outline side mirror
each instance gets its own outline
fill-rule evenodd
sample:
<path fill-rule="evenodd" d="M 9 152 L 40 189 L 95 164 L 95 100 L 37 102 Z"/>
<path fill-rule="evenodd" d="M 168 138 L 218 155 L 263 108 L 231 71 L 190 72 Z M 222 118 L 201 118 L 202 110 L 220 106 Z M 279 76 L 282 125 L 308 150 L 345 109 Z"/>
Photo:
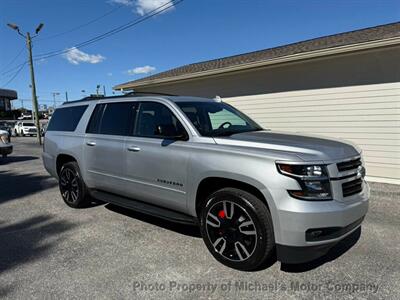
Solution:
<path fill-rule="evenodd" d="M 157 125 L 156 128 L 156 134 L 166 139 L 175 140 L 181 140 L 185 141 L 189 139 L 188 135 L 184 129 L 180 128 L 182 130 L 178 130 L 171 124 L 164 124 L 162 125 Z"/>

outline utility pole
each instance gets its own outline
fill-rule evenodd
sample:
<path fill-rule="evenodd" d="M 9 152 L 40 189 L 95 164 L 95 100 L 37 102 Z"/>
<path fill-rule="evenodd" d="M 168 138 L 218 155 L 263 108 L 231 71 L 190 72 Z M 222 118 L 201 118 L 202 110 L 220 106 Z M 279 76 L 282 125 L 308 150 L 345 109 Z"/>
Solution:
<path fill-rule="evenodd" d="M 58 92 L 54 92 L 52 93 L 53 97 L 53 102 L 54 102 L 53 107 L 55 110 L 56 106 L 56 96 L 61 94 Z"/>
<path fill-rule="evenodd" d="M 26 39 L 29 55 L 29 59 L 30 73 L 32 88 L 32 102 L 33 108 L 34 114 L 33 112 L 34 117 L 35 125 L 37 129 L 37 137 L 39 145 L 41 145 L 42 144 L 40 131 L 41 133 L 40 127 L 39 114 L 37 97 L 36 92 L 35 80 L 34 73 L 34 69 L 32 55 L 32 46 L 31 37 L 29 32 L 27 32 Z"/>
<path fill-rule="evenodd" d="M 7 24 L 10 28 L 17 31 L 19 35 L 20 35 L 26 39 L 26 42 L 28 50 L 28 59 L 30 68 L 31 86 L 32 84 L 31 90 L 32 88 L 32 99 L 33 115 L 35 124 L 37 131 L 37 136 L 38 142 L 40 145 L 42 144 L 41 135 L 39 116 L 38 103 L 37 99 L 36 90 L 34 71 L 33 61 L 32 54 L 32 39 L 37 36 L 39 32 L 42 28 L 44 24 L 40 23 L 38 27 L 37 27 L 35 31 L 35 34 L 32 38 L 29 32 L 26 33 L 26 36 L 21 33 L 19 27 L 15 24 Z"/>
<path fill-rule="evenodd" d="M 105 85 L 103 85 L 103 94 L 105 98 L 106 96 L 106 92 Z"/>
<path fill-rule="evenodd" d="M 66 90 L 65 95 L 65 99 L 67 103 L 68 101 L 68 93 Z"/>

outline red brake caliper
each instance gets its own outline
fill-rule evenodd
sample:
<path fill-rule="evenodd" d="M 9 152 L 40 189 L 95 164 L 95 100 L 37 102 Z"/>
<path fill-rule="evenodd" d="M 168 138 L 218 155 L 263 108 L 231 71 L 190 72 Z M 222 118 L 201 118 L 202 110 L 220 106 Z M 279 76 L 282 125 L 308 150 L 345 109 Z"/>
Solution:
<path fill-rule="evenodd" d="M 219 218 L 224 219 L 225 219 L 226 216 L 224 210 L 220 210 L 218 213 Z M 223 231 L 221 230 L 219 230 L 219 235 L 223 235 Z"/>

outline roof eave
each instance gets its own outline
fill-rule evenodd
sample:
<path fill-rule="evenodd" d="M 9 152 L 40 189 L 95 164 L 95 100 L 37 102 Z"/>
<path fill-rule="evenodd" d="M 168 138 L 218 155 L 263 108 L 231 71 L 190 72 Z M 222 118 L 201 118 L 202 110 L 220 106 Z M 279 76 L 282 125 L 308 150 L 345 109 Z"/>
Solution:
<path fill-rule="evenodd" d="M 295 54 L 290 55 L 267 60 L 248 63 L 227 67 L 182 75 L 172 77 L 142 81 L 137 83 L 133 82 L 123 83 L 112 88 L 115 90 L 122 90 L 154 85 L 165 83 L 178 81 L 213 75 L 261 67 L 271 65 L 297 61 L 338 54 L 358 51 L 400 44 L 400 37 L 395 37 L 386 39 L 372 41 L 335 47 L 312 51 Z"/>

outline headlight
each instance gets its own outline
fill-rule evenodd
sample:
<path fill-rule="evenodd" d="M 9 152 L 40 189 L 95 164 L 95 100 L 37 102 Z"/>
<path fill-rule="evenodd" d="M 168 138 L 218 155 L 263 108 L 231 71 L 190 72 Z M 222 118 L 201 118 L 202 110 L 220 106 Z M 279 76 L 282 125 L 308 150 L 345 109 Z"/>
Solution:
<path fill-rule="evenodd" d="M 332 198 L 330 183 L 326 167 L 325 165 L 298 165 L 284 164 L 278 163 L 277 166 L 279 172 L 284 175 L 296 179 L 300 186 L 302 190 L 289 190 L 288 192 L 292 197 L 304 200 L 331 200 Z"/>
<path fill-rule="evenodd" d="M 2 134 L 0 135 L 0 139 L 4 144 L 8 144 L 8 135 L 6 134 Z"/>

